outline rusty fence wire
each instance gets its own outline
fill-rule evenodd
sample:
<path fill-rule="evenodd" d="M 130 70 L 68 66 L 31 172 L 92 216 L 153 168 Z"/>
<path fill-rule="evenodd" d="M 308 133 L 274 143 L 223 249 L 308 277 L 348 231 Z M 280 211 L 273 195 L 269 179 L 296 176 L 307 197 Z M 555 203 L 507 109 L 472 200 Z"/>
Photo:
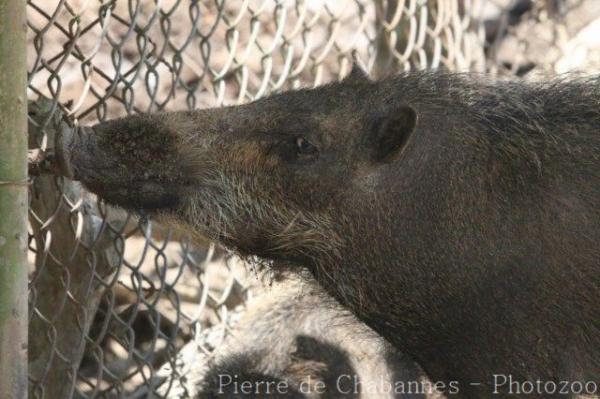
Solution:
<path fill-rule="evenodd" d="M 404 70 L 432 68 L 522 75 L 596 65 L 584 32 L 598 15 L 594 1 L 418 0 L 29 0 L 27 6 L 28 30 L 28 94 L 30 99 L 48 98 L 30 105 L 30 147 L 33 153 L 47 149 L 64 119 L 86 124 L 135 113 L 199 108 L 248 102 L 277 91 L 317 85 L 343 77 L 350 71 L 353 51 L 373 77 L 378 77 Z M 188 397 L 181 390 L 182 348 L 192 342 L 195 352 L 208 355 L 217 348 L 262 282 L 241 260 L 208 242 L 193 244 L 183 235 L 109 207 L 65 178 L 42 176 L 34 178 L 30 191 L 29 256 L 29 396 L 36 398 L 109 398 Z"/>

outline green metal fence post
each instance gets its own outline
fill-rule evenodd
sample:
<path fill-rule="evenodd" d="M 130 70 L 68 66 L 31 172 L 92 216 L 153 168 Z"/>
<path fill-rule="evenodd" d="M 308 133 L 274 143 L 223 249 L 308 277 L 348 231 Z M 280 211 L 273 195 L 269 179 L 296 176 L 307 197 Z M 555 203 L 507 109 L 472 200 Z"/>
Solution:
<path fill-rule="evenodd" d="M 27 82 L 26 47 L 26 0 L 0 0 L 0 398 L 20 399 L 27 397 L 27 260 L 26 255 L 27 237 L 27 116 L 26 86 Z"/>

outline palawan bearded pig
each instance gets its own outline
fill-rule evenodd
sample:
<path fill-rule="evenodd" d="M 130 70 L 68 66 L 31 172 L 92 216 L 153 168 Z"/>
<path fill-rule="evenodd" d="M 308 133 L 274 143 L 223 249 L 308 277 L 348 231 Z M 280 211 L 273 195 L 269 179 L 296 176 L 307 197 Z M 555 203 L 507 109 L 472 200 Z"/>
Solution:
<path fill-rule="evenodd" d="M 230 397 L 252 397 L 322 399 L 376 398 L 381 399 L 430 399 L 441 398 L 432 383 L 423 377 L 421 370 L 387 342 L 359 321 L 315 284 L 313 279 L 300 272 L 281 277 L 249 302 L 247 310 L 226 339 L 210 356 L 209 360 L 200 358 L 195 365 L 199 370 L 194 374 L 188 374 L 185 382 L 187 391 L 197 394 L 198 399 Z M 250 385 L 244 391 L 240 388 L 242 384 Z"/>
<path fill-rule="evenodd" d="M 329 293 L 364 322 L 418 362 L 434 381 L 457 382 L 463 398 L 518 393 L 515 385 L 500 384 L 504 379 L 521 383 L 600 382 L 600 198 L 600 78 L 560 78 L 541 83 L 491 82 L 477 75 L 422 72 L 405 74 L 374 83 L 357 68 L 343 81 L 316 88 L 283 93 L 240 106 L 193 111 L 132 116 L 78 129 L 77 134 L 58 137 L 64 172 L 110 203 L 147 213 L 199 236 L 212 238 L 239 252 L 284 264 L 306 267 Z M 545 398 L 560 393 L 555 392 L 532 392 Z"/>

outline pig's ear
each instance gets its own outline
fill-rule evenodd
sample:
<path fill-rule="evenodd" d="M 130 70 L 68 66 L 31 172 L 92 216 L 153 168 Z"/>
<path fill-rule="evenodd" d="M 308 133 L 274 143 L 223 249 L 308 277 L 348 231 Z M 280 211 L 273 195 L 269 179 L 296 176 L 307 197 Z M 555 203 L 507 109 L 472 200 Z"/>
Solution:
<path fill-rule="evenodd" d="M 358 55 L 358 53 L 355 49 L 352 53 L 353 66 L 350 73 L 344 78 L 350 81 L 370 81 L 369 75 L 366 71 L 366 67 Z"/>
<path fill-rule="evenodd" d="M 346 79 L 350 81 L 370 81 L 370 79 L 367 73 L 359 63 L 355 62 L 354 63 L 351 72 L 347 75 Z"/>
<path fill-rule="evenodd" d="M 414 109 L 409 106 L 403 105 L 398 107 L 394 107 L 383 115 L 381 115 L 376 119 L 370 132 L 369 143 L 371 154 L 371 159 L 375 162 L 390 163 L 403 151 L 415 129 L 417 120 L 417 115 Z"/>

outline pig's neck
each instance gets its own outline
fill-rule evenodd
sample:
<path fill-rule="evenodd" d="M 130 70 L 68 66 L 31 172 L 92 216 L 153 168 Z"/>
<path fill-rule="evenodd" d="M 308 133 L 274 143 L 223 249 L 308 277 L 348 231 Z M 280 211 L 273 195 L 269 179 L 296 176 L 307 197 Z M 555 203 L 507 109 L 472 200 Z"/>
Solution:
<path fill-rule="evenodd" d="M 405 200 L 401 211 L 396 208 L 382 209 L 381 204 L 399 204 L 397 200 L 380 198 L 379 209 L 370 209 L 367 203 L 352 207 L 358 213 L 342 218 L 353 225 L 339 226 L 341 236 L 346 238 L 346 246 L 337 260 L 328 259 L 312 268 L 316 278 L 326 290 L 364 322 L 420 364 L 433 380 L 446 381 L 462 380 L 461 389 L 466 392 L 475 388 L 468 385 L 469 380 L 476 382 L 492 374 L 494 366 L 485 358 L 495 332 L 486 301 L 479 301 L 476 286 L 485 276 L 486 268 L 494 265 L 480 263 L 479 249 L 469 249 L 481 244 L 478 239 L 471 242 L 472 237 L 481 236 L 481 232 L 456 232 L 448 223 L 441 211 L 435 211 L 435 216 L 430 215 L 431 202 L 408 204 Z M 489 322 L 482 331 L 473 331 L 479 321 Z M 479 259 L 469 259 L 474 255 Z"/>

